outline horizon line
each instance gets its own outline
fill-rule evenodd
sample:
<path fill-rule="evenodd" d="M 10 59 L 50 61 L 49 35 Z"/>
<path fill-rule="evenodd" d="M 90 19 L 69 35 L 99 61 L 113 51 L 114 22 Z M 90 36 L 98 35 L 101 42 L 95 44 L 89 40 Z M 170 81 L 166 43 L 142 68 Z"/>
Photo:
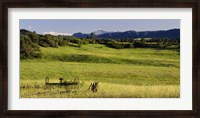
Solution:
<path fill-rule="evenodd" d="M 179 29 L 180 31 L 180 28 L 173 28 L 164 30 L 163 29 L 161 30 L 157 29 L 159 30 L 144 30 L 136 31 L 138 30 L 133 30 L 129 29 L 131 30 L 119 31 L 109 31 L 103 30 L 101 29 L 90 32 L 89 33 L 78 31 L 74 33 L 70 33 L 66 32 L 65 33 L 69 35 L 69 36 L 77 33 L 88 34 L 93 33 L 97 31 L 104 31 L 109 33 L 113 32 L 111 33 L 118 32 L 126 32 L 130 31 L 141 32 L 145 32 L 160 31 L 166 31 L 170 30 Z M 64 32 L 49 31 L 49 32 L 38 33 L 39 34 L 43 34 L 44 35 L 48 33 L 59 33 L 63 34 Z M 23 28 L 20 28 L 20 30 L 24 30 L 22 29 L 33 32 L 35 31 L 37 33 L 37 31 Z"/>

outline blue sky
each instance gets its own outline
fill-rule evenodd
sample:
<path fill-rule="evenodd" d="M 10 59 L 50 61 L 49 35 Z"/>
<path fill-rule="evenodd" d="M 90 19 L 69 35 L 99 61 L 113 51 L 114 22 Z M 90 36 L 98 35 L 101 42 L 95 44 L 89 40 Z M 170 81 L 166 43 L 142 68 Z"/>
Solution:
<path fill-rule="evenodd" d="M 141 31 L 146 31 L 165 30 L 177 28 L 180 29 L 180 19 L 136 19 L 87 19 L 72 19 L 74 20 L 68 19 L 20 19 L 19 23 L 20 25 L 20 29 L 26 29 L 31 31 L 35 31 L 40 34 L 50 33 L 51 34 L 70 34 L 68 35 L 79 32 L 86 33 L 90 33 L 94 31 L 101 30 L 114 32 L 112 31 L 126 31 L 130 30 Z"/>

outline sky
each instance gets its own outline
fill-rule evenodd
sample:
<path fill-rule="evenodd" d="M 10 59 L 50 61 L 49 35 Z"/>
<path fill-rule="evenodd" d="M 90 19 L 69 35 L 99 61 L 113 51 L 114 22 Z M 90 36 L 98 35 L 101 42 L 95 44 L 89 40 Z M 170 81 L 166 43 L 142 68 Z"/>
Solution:
<path fill-rule="evenodd" d="M 166 30 L 173 29 L 175 28 L 180 29 L 180 19 L 20 19 L 19 23 L 20 29 L 26 29 L 31 31 L 35 31 L 40 34 L 64 35 L 72 35 L 72 34 L 80 32 L 85 33 L 90 33 L 98 30 L 102 30 L 110 32 L 122 31 L 120 32 L 132 30 L 137 31 L 147 31 Z"/>

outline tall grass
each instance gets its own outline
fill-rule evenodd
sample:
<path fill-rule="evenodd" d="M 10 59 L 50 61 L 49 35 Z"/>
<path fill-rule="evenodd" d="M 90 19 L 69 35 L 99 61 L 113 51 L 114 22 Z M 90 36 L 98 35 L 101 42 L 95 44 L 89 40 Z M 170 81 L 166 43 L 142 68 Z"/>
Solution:
<path fill-rule="evenodd" d="M 90 81 L 86 81 L 82 82 L 78 85 L 70 86 L 50 86 L 43 84 L 41 80 L 37 83 L 31 84 L 31 82 L 29 81 L 22 82 L 20 95 L 23 99 L 23 97 L 30 98 L 49 98 L 53 97 L 58 98 L 176 98 L 180 97 L 179 91 L 181 86 L 177 85 L 155 85 L 147 86 L 141 85 L 143 86 L 135 85 L 127 85 L 119 84 L 103 83 L 99 83 L 99 87 L 98 92 L 93 92 L 88 90 L 88 87 L 90 83 Z"/>

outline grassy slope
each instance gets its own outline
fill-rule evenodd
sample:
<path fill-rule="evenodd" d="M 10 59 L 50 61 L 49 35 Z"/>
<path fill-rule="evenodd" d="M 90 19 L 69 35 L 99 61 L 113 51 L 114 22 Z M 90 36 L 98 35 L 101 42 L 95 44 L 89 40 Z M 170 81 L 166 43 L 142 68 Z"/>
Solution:
<path fill-rule="evenodd" d="M 144 49 L 140 48 L 126 49 L 116 49 L 108 48 L 102 45 L 97 44 L 93 45 L 84 45 L 80 48 L 73 47 L 67 46 L 68 47 L 50 48 L 42 48 L 43 59 L 21 60 L 20 67 L 20 72 L 21 86 L 30 85 L 35 82 L 40 83 L 39 85 L 43 87 L 45 77 L 48 76 L 50 77 L 50 82 L 54 81 L 58 81 L 58 77 L 62 77 L 66 80 L 74 79 L 77 75 L 84 84 L 81 90 L 79 87 L 79 94 L 70 94 L 66 93 L 57 95 L 58 94 L 47 95 L 48 92 L 46 90 L 46 94 L 35 94 L 36 90 L 26 90 L 22 89 L 21 93 L 21 97 L 64 97 L 179 97 L 179 80 L 180 76 L 179 69 L 179 52 L 171 50 Z M 99 93 L 92 94 L 94 93 L 82 94 L 84 89 L 85 91 L 89 85 L 89 83 L 95 81 L 100 81 Z M 159 92 L 155 92 L 160 90 L 160 94 L 154 95 L 154 94 Z M 133 92 L 136 90 L 141 90 L 137 92 Z M 56 92 L 54 88 L 54 94 Z M 32 92 L 33 94 L 27 94 Z M 166 91 L 170 91 L 167 94 Z M 161 91 L 165 91 L 164 93 Z"/>

